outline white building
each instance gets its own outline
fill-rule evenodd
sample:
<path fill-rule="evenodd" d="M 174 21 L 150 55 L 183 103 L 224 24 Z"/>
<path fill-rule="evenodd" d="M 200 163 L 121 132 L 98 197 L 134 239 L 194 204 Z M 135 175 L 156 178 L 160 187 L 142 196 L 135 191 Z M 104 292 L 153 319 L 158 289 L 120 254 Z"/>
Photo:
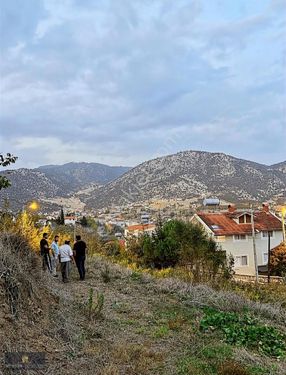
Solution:
<path fill-rule="evenodd" d="M 253 246 L 251 215 L 249 211 L 239 211 L 232 207 L 226 212 L 217 212 L 213 213 L 205 212 L 201 212 L 194 215 L 191 222 L 201 225 L 205 230 L 221 247 L 228 255 L 232 255 L 235 261 L 234 270 L 236 274 L 245 275 L 255 275 L 254 255 Z M 283 240 L 283 233 L 281 220 L 268 210 L 268 206 L 264 206 L 262 210 L 254 212 L 255 240 L 258 266 L 266 265 L 268 262 L 268 242 L 270 236 L 270 250 L 279 245 Z"/>
<path fill-rule="evenodd" d="M 155 224 L 134 224 L 136 225 L 131 225 L 126 228 L 124 232 L 124 236 L 126 237 L 135 236 L 133 237 L 138 237 L 143 234 L 148 234 L 150 235 L 155 232 L 156 226 Z"/>
<path fill-rule="evenodd" d="M 65 216 L 64 220 L 64 224 L 67 225 L 75 225 L 76 221 L 76 216 Z"/>

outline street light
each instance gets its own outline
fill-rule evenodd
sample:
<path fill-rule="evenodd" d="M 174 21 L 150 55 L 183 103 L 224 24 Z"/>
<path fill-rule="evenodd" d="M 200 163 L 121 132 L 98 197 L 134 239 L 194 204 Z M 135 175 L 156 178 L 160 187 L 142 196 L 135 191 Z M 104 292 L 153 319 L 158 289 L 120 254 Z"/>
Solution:
<path fill-rule="evenodd" d="M 29 209 L 33 211 L 35 211 L 39 209 L 39 203 L 35 201 L 32 201 L 28 206 Z"/>

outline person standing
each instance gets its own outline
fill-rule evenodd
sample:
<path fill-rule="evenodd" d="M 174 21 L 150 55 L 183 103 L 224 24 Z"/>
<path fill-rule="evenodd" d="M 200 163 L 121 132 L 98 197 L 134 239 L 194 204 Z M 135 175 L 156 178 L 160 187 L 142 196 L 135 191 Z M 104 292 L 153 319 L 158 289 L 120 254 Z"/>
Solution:
<path fill-rule="evenodd" d="M 54 240 L 51 245 L 52 255 L 51 266 L 52 264 L 52 272 L 54 277 L 57 277 L 57 270 L 59 254 L 59 243 L 58 245 L 59 240 L 59 236 L 57 234 L 54 238 Z"/>
<path fill-rule="evenodd" d="M 43 237 L 40 242 L 40 253 L 42 257 L 42 267 L 44 271 L 47 270 L 51 273 L 52 271 L 51 261 L 50 254 L 50 248 L 48 242 L 48 235 L 47 233 L 43 233 Z"/>
<path fill-rule="evenodd" d="M 75 242 L 73 250 L 74 250 L 75 260 L 78 270 L 80 278 L 80 280 L 84 280 L 85 278 L 85 263 L 87 248 L 86 243 L 82 240 L 80 235 L 77 235 L 76 238 L 76 242 Z"/>
<path fill-rule="evenodd" d="M 70 241 L 66 240 L 64 245 L 60 246 L 59 249 L 59 259 L 61 267 L 62 279 L 64 283 L 68 282 L 69 278 L 71 260 L 72 262 L 74 261 L 73 252 L 70 246 Z"/>

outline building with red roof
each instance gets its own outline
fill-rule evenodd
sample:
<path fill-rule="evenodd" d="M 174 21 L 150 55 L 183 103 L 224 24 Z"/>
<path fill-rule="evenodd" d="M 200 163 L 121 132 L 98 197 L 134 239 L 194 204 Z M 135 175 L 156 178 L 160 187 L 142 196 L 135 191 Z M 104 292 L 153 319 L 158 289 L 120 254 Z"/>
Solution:
<path fill-rule="evenodd" d="M 237 274 L 251 275 L 255 275 L 252 229 L 252 214 L 250 210 L 236 210 L 234 206 L 229 206 L 228 211 L 212 212 L 199 212 L 192 217 L 191 221 L 202 226 L 207 233 L 213 238 L 226 253 L 233 256 L 235 261 L 234 269 Z M 270 211 L 268 205 L 263 205 L 262 209 L 253 212 L 254 232 L 254 236 L 257 254 L 257 258 L 258 266 L 266 265 L 268 261 L 269 240 L 271 249 L 279 245 L 283 240 L 282 222 L 275 214 Z"/>

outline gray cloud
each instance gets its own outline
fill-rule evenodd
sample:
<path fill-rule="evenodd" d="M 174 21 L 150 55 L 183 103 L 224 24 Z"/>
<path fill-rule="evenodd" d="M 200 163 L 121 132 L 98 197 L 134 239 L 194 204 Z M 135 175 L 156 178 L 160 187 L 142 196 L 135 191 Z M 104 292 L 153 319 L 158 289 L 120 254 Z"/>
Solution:
<path fill-rule="evenodd" d="M 282 41 L 277 36 L 285 32 L 285 14 L 279 1 L 269 1 L 267 8 L 248 11 L 244 6 L 243 17 L 237 15 L 234 21 L 226 10 L 222 21 L 219 6 L 216 13 L 208 15 L 208 2 L 180 0 L 176 1 L 86 1 L 66 0 L 61 2 L 49 0 L 32 2 L 20 12 L 18 1 L 6 0 L 2 17 L 8 31 L 7 38 L 0 37 L 1 55 L 0 147 L 5 152 L 8 145 L 21 157 L 18 165 L 36 165 L 48 162 L 59 163 L 71 160 L 83 160 L 134 165 L 159 153 L 167 139 L 176 138 L 167 151 L 173 152 L 184 149 L 201 149 L 233 153 L 238 156 L 270 163 L 286 157 L 281 142 L 285 133 L 285 78 Z M 16 28 L 11 25 L 12 19 L 17 20 Z M 241 0 L 242 7 L 247 2 Z"/>

